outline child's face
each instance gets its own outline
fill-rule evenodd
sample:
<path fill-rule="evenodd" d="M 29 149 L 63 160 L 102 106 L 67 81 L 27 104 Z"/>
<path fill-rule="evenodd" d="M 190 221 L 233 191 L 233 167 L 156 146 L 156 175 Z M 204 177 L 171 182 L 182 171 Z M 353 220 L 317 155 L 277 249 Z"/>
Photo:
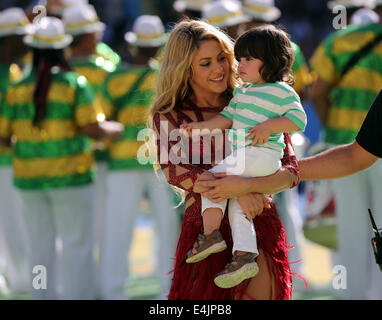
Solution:
<path fill-rule="evenodd" d="M 239 63 L 238 70 L 240 78 L 245 82 L 252 83 L 264 83 L 264 81 L 261 76 L 260 72 L 260 68 L 263 66 L 263 62 L 259 59 L 248 56 L 249 57 L 241 57 Z"/>

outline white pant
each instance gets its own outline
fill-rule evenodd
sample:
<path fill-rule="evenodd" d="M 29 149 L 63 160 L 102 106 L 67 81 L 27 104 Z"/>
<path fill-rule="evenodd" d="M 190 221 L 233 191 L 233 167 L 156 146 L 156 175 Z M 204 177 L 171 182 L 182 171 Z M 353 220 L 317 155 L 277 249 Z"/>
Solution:
<path fill-rule="evenodd" d="M 239 174 L 244 177 L 257 177 L 270 175 L 275 173 L 281 166 L 280 153 L 268 149 L 251 146 L 235 150 L 217 165 L 208 171 L 215 173 L 219 173 L 224 172 L 230 174 Z M 229 202 L 228 207 L 229 220 L 232 232 L 233 244 L 233 253 L 237 250 L 249 252 L 258 253 L 256 235 L 253 222 L 248 220 L 242 210 L 236 198 L 232 198 Z M 224 214 L 227 204 L 227 200 L 218 203 L 214 203 L 207 198 L 202 197 L 202 215 L 207 208 L 220 208 Z"/>
<path fill-rule="evenodd" d="M 0 263 L 8 281 L 9 288 L 13 294 L 27 292 L 29 284 L 29 274 L 27 258 L 27 249 L 28 251 L 26 232 L 24 222 L 21 213 L 19 194 L 13 185 L 13 177 L 12 166 L 0 166 L 0 247 Z"/>
<path fill-rule="evenodd" d="M 127 258 L 131 245 L 135 222 L 138 213 L 139 203 L 146 190 L 147 190 L 155 221 L 155 232 L 159 240 L 158 259 L 158 271 L 162 289 L 162 298 L 168 293 L 172 281 L 168 272 L 173 269 L 173 260 L 179 233 L 179 226 L 168 184 L 165 180 L 160 181 L 153 171 L 148 169 L 130 170 L 111 171 L 108 176 L 108 187 L 109 193 L 104 248 L 101 252 L 102 294 L 103 299 L 125 299 L 125 283 L 128 277 L 128 271 L 129 267 Z"/>
<path fill-rule="evenodd" d="M 94 185 L 74 187 L 41 191 L 21 191 L 23 214 L 26 223 L 30 246 L 30 268 L 32 277 L 41 276 L 42 273 L 32 275 L 32 271 L 35 266 L 44 266 L 46 271 L 46 289 L 35 289 L 33 279 L 31 283 L 31 291 L 32 299 L 94 299 L 93 276 L 94 266 L 92 252 L 92 210 L 94 191 Z M 56 246 L 56 240 L 61 241 L 62 249 L 60 253 Z M 62 286 L 60 295 L 58 292 L 58 281 Z"/>
<path fill-rule="evenodd" d="M 333 180 L 334 191 L 336 198 L 336 213 L 338 217 L 339 262 L 346 267 L 347 275 L 347 289 L 341 291 L 346 299 L 382 299 L 382 273 L 375 262 L 371 244 L 371 239 L 373 236 L 372 228 L 368 213 L 368 208 L 370 208 L 373 214 L 378 227 L 382 229 L 382 161 L 380 160 L 370 168 L 355 175 L 339 179 Z"/>
<path fill-rule="evenodd" d="M 94 279 L 96 289 L 96 297 L 99 297 L 101 294 L 101 287 L 100 280 L 101 276 L 100 263 L 100 252 L 103 247 L 103 243 L 105 235 L 105 227 L 107 207 L 107 201 L 108 191 L 107 186 L 108 164 L 107 162 L 97 162 L 97 175 L 95 183 L 95 193 L 93 211 L 93 254 L 95 262 L 95 266 Z"/>

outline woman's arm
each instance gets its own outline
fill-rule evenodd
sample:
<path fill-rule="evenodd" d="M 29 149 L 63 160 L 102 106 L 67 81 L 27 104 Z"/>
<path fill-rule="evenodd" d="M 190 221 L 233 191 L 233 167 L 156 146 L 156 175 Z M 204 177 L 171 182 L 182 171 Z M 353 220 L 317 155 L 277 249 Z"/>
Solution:
<path fill-rule="evenodd" d="M 222 200 L 245 195 L 249 193 L 275 194 L 286 190 L 292 187 L 298 180 L 294 174 L 287 169 L 283 167 L 273 175 L 261 177 L 247 178 L 238 176 L 221 174 L 214 174 L 217 180 L 211 181 L 198 181 L 197 186 L 201 188 L 213 188 L 209 191 L 202 193 L 203 196 L 210 198 L 213 202 L 218 202 Z"/>
<path fill-rule="evenodd" d="M 199 182 L 200 187 L 208 187 L 213 189 L 202 194 L 202 195 L 211 199 L 212 201 L 230 198 L 240 196 L 252 192 L 268 194 L 272 194 L 281 192 L 295 186 L 299 183 L 299 169 L 289 134 L 284 133 L 284 138 L 286 146 L 284 150 L 284 155 L 282 162 L 283 167 L 274 174 L 269 176 L 262 177 L 246 178 L 235 176 L 226 176 L 223 174 L 216 174 L 215 177 L 221 178 L 215 181 L 209 181 Z"/>

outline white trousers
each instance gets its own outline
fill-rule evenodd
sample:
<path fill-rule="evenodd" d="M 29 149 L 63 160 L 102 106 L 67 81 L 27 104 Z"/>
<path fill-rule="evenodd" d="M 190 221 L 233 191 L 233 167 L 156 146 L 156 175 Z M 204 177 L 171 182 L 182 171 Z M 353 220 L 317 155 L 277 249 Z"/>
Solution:
<path fill-rule="evenodd" d="M 0 166 L 0 254 L 0 263 L 7 279 L 9 288 L 13 294 L 24 293 L 28 290 L 29 282 L 29 274 L 27 258 L 27 253 L 28 247 L 25 226 L 21 213 L 19 193 L 13 186 L 13 177 L 12 166 Z"/>
<path fill-rule="evenodd" d="M 93 211 L 93 254 L 95 262 L 95 267 L 94 278 L 96 294 L 97 298 L 101 296 L 101 283 L 100 285 L 101 273 L 100 262 L 101 248 L 103 248 L 103 243 L 105 235 L 105 227 L 107 207 L 107 201 L 108 191 L 107 186 L 108 164 L 107 162 L 97 162 L 97 174 L 95 184 L 95 193 Z"/>
<path fill-rule="evenodd" d="M 172 278 L 168 274 L 173 268 L 175 252 L 180 229 L 168 184 L 165 180 L 160 181 L 153 171 L 149 169 L 142 170 L 131 170 L 111 171 L 108 176 L 108 208 L 106 220 L 106 226 L 104 248 L 101 252 L 101 268 L 102 298 L 107 299 L 125 299 L 125 286 L 128 275 L 129 266 L 127 257 L 131 246 L 135 222 L 139 210 L 139 203 L 146 190 L 149 198 L 155 221 L 155 227 L 154 231 L 159 242 L 157 265 L 157 272 L 161 283 L 162 291 L 161 297 L 163 298 L 168 294 Z"/>
<path fill-rule="evenodd" d="M 26 223 L 28 236 L 30 244 L 30 271 L 37 266 L 44 266 L 46 273 L 46 286 L 36 286 L 42 276 L 43 272 L 32 273 L 31 290 L 32 299 L 94 299 L 93 276 L 94 266 L 92 252 L 92 210 L 94 191 L 94 185 L 74 187 L 44 191 L 21 191 L 23 210 L 23 215 Z M 60 253 L 56 246 L 56 239 L 60 242 L 62 247 Z M 61 292 L 58 292 L 58 281 L 62 285 Z M 41 267 L 37 267 L 34 271 L 39 271 Z"/>
<path fill-rule="evenodd" d="M 344 299 L 382 299 L 382 273 L 375 261 L 371 244 L 371 239 L 373 236 L 372 228 L 368 213 L 368 208 L 370 208 L 373 214 L 378 227 L 382 229 L 382 161 L 380 160 L 370 168 L 352 176 L 339 179 L 333 180 L 333 184 L 336 200 L 336 212 L 338 219 L 339 263 L 346 268 L 347 287 L 345 290 L 339 289 L 339 294 L 343 293 Z"/>
<path fill-rule="evenodd" d="M 257 177 L 270 175 L 276 172 L 281 166 L 280 153 L 268 149 L 255 147 L 248 147 L 235 150 L 223 160 L 209 171 L 213 173 L 219 173 L 224 172 L 230 174 L 239 174 L 244 177 Z M 237 198 L 233 198 L 229 200 L 228 209 L 229 220 L 232 232 L 233 244 L 233 253 L 237 250 L 241 251 L 250 252 L 258 254 L 256 234 L 253 222 L 248 220 L 241 208 Z M 207 208 L 220 208 L 224 214 L 227 204 L 227 200 L 218 203 L 214 203 L 207 198 L 202 197 L 202 215 Z"/>

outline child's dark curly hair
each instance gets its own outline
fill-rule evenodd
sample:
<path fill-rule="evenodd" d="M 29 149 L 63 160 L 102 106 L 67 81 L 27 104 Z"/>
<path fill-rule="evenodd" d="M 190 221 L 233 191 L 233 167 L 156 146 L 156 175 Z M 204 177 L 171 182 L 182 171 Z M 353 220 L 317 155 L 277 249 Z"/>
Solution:
<path fill-rule="evenodd" d="M 284 31 L 272 25 L 263 25 L 249 30 L 240 36 L 236 41 L 234 51 L 236 60 L 240 61 L 240 58 L 249 56 L 260 60 L 264 63 L 260 70 L 260 73 L 264 81 L 268 83 L 273 83 L 277 81 L 283 81 L 291 85 L 295 84 L 291 69 L 294 62 L 294 52 L 291 45 L 288 34 Z"/>

